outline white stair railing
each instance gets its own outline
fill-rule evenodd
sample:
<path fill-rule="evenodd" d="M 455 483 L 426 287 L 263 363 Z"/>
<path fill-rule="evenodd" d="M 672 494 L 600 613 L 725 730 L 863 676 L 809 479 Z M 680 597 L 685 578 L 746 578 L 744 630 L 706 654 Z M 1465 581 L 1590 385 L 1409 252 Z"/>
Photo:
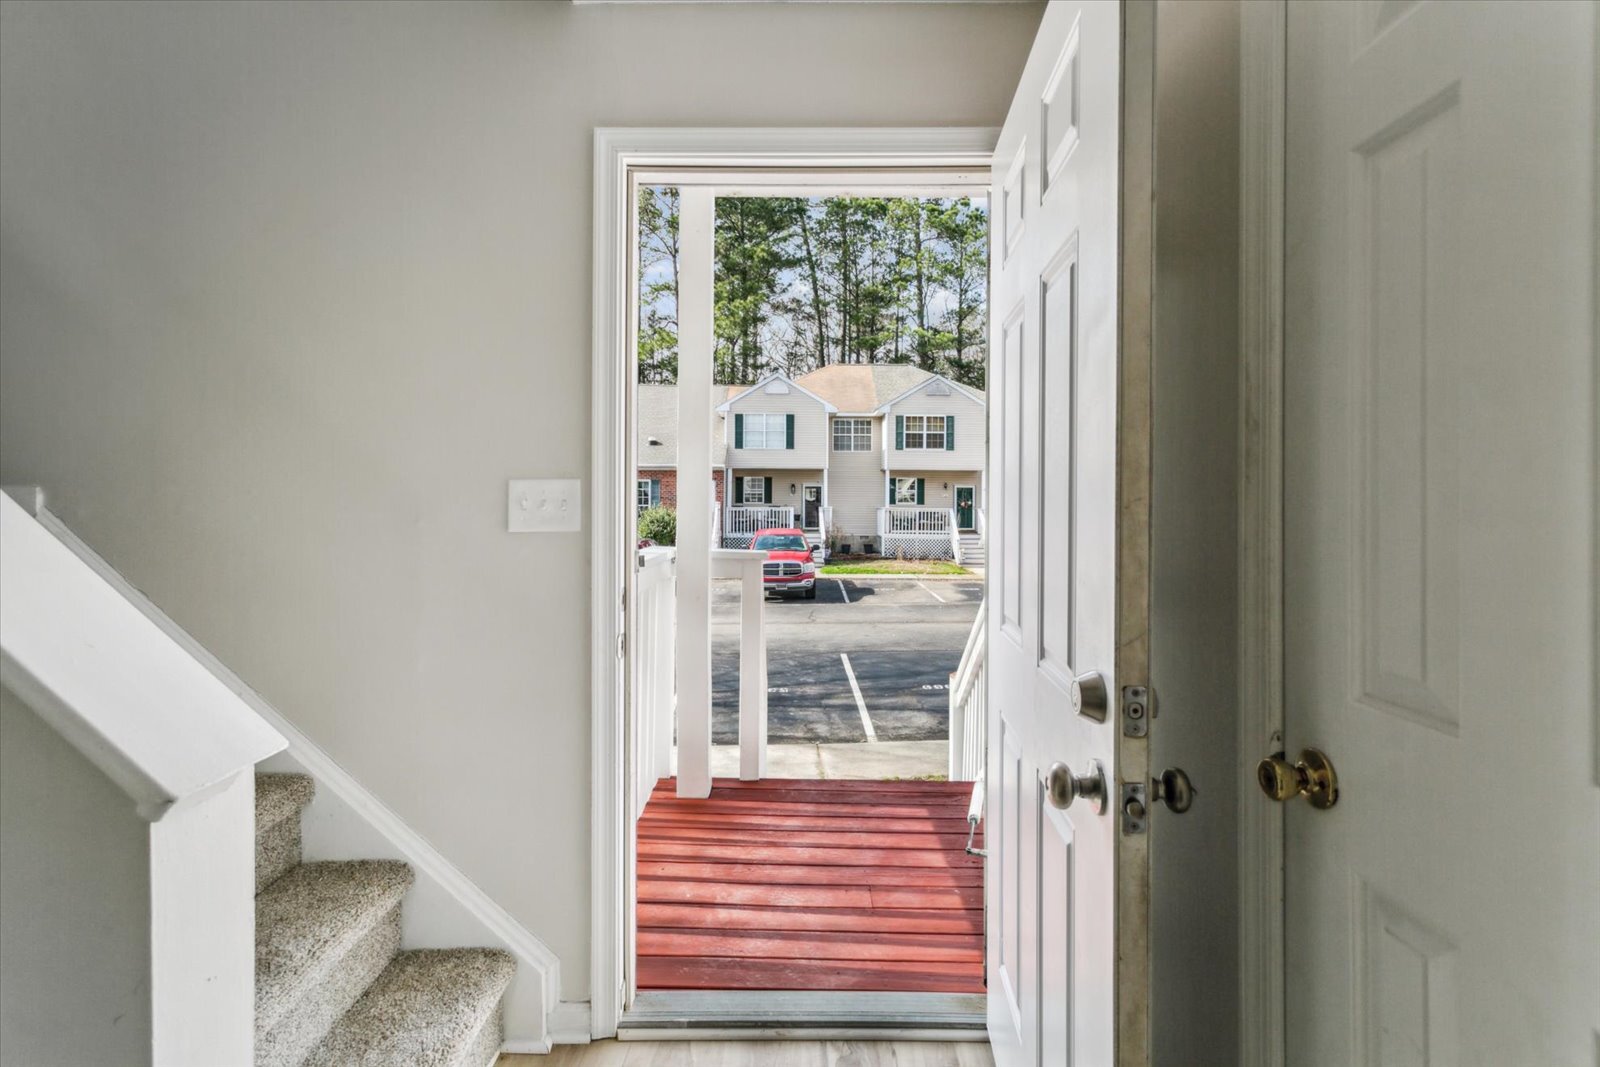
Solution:
<path fill-rule="evenodd" d="M 253 710 L 242 685 L 194 641 L 44 508 L 41 493 L 15 490 L 0 496 L 0 701 L 19 726 L 0 752 L 0 773 L 30 796 L 28 781 L 54 802 L 6 808 L 7 862 L 30 875 L 9 886 L 0 905 L 6 927 L 50 932 L 51 951 L 63 959 L 93 959 L 102 984 L 86 983 L 68 967 L 29 976 L 16 993 L 8 984 L 7 1048 L 54 1048 L 76 1063 L 83 1047 L 51 1031 L 50 1018 L 96 1019 L 119 1007 L 122 1038 L 100 1028 L 97 1062 L 147 1062 L 184 1067 L 250 1063 L 254 1006 L 250 987 L 254 970 L 254 766 L 287 746 L 286 739 Z M 127 880 L 81 878 L 76 856 L 103 854 L 118 858 Z M 106 1006 L 107 981 L 141 993 Z"/>
<path fill-rule="evenodd" d="M 976 518 L 975 527 L 976 531 L 979 537 L 980 543 L 986 545 L 987 537 L 985 513 L 983 507 L 977 507 L 975 513 Z"/>
<path fill-rule="evenodd" d="M 983 775 L 986 759 L 987 737 L 987 668 L 986 603 L 979 609 L 956 672 L 950 676 L 949 695 L 950 746 L 949 757 L 949 780 L 954 781 L 975 781 Z"/>
<path fill-rule="evenodd" d="M 635 819 L 641 815 L 658 781 L 671 775 L 676 707 L 675 665 L 676 610 L 675 606 L 676 548 L 656 547 L 639 550 L 636 591 L 639 624 L 635 629 L 636 753 L 634 771 Z"/>
<path fill-rule="evenodd" d="M 952 557 L 954 561 L 959 565 L 963 563 L 963 559 L 958 517 L 954 509 L 950 509 L 948 515 L 949 535 Z"/>

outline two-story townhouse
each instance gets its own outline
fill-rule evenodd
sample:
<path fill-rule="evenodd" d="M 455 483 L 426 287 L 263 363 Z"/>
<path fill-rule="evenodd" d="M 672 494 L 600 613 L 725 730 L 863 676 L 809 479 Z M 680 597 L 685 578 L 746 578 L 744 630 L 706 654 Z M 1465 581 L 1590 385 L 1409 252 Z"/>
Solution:
<path fill-rule="evenodd" d="M 745 545 L 756 530 L 774 526 L 800 526 L 818 544 L 826 538 L 829 467 L 828 435 L 831 416 L 838 410 L 832 403 L 782 373 L 774 373 L 733 394 L 716 409 L 722 417 L 723 479 L 729 489 L 723 507 L 723 543 L 733 548 Z"/>
<path fill-rule="evenodd" d="M 982 523 L 986 462 L 986 410 L 983 396 L 946 378 L 906 364 L 857 365 L 836 364 L 797 378 L 798 383 L 836 406 L 829 433 L 828 488 L 829 539 L 844 549 L 889 555 L 946 556 L 952 553 L 951 526 L 976 534 Z"/>
<path fill-rule="evenodd" d="M 830 365 L 794 379 L 777 372 L 751 385 L 716 386 L 713 468 L 718 500 L 717 537 L 726 548 L 747 545 L 754 531 L 769 526 L 801 526 L 812 541 L 867 554 L 949 557 L 963 533 L 974 552 L 983 524 L 986 459 L 985 397 L 946 378 L 912 366 L 896 365 Z M 638 396 L 638 505 L 676 506 L 676 386 L 640 385 Z"/>

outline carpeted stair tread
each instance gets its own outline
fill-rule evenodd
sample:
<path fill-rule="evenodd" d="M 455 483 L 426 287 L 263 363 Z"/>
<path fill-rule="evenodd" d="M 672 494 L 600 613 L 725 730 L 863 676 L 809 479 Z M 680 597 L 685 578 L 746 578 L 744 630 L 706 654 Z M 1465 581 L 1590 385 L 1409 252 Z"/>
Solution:
<path fill-rule="evenodd" d="M 415 877 L 407 864 L 394 861 L 365 860 L 345 862 L 323 862 L 299 865 L 261 891 L 256 898 L 256 1033 L 267 1032 L 399 903 Z"/>
<path fill-rule="evenodd" d="M 313 799 L 315 787 L 314 780 L 307 775 L 284 773 L 258 773 L 256 777 L 255 808 L 256 827 L 258 834 L 289 817 L 298 815 Z"/>
<path fill-rule="evenodd" d="M 517 964 L 507 952 L 488 949 L 402 951 L 303 1062 L 301 1067 L 484 1067 L 472 1059 L 485 1043 L 482 1032 L 486 1025 L 498 1026 L 500 999 L 514 976 Z M 498 1048 L 498 1035 L 489 1044 Z"/>

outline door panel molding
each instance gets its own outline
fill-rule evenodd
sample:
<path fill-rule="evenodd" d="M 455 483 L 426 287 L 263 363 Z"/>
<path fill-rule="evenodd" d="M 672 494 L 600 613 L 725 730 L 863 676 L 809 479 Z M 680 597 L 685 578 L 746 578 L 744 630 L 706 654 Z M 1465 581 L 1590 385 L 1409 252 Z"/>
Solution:
<path fill-rule="evenodd" d="M 1254 761 L 1283 747 L 1283 474 L 1283 273 L 1287 8 L 1284 0 L 1267 0 L 1241 5 L 1241 200 L 1240 557 L 1239 769 L 1240 1023 L 1242 1067 L 1285 1067 L 1283 939 L 1283 818 L 1280 806 L 1262 802 L 1253 771 Z"/>

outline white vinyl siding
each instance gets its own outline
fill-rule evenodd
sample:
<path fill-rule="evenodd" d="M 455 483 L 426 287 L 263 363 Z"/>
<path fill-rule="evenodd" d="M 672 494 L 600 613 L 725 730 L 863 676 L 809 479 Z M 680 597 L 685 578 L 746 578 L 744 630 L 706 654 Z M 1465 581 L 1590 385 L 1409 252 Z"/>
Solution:
<path fill-rule="evenodd" d="M 838 452 L 866 452 L 872 450 L 872 419 L 849 417 L 833 419 L 833 451 Z"/>
<path fill-rule="evenodd" d="M 953 388 L 948 396 L 927 395 L 924 389 L 905 397 L 892 406 L 884 421 L 885 446 L 888 470 L 898 472 L 914 466 L 918 469 L 945 472 L 984 470 L 987 460 L 987 417 L 985 405 L 960 390 Z M 955 432 L 953 449 L 948 438 L 943 443 L 943 450 L 928 448 L 895 448 L 896 416 L 908 416 L 907 422 L 918 416 L 953 416 Z M 880 501 L 884 495 L 881 484 L 878 493 Z"/>
<path fill-rule="evenodd" d="M 829 416 L 821 403 L 796 388 L 786 394 L 768 394 L 760 390 L 730 405 L 723 426 L 723 440 L 726 447 L 726 463 L 738 474 L 750 469 L 820 469 L 829 462 Z M 785 448 L 786 415 L 793 415 L 794 439 L 792 448 Z M 775 447 L 751 447 L 757 436 L 750 432 L 760 423 L 761 444 L 769 442 Z"/>
<path fill-rule="evenodd" d="M 883 507 L 885 495 L 883 465 L 883 420 L 879 418 L 868 419 L 870 439 L 868 451 L 832 452 L 829 456 L 827 501 L 832 508 L 834 526 L 858 550 L 863 539 L 875 537 L 878 510 Z"/>

